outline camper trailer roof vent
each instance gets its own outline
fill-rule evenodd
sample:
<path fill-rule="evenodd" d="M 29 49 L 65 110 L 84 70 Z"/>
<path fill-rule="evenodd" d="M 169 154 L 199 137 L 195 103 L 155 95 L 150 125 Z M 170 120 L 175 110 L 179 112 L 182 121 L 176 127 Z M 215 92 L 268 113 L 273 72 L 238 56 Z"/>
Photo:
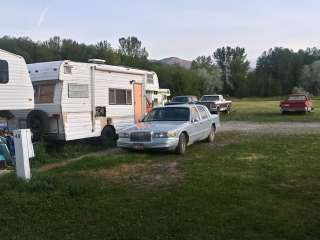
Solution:
<path fill-rule="evenodd" d="M 102 59 L 89 59 L 88 61 L 89 63 L 104 64 L 106 61 Z"/>

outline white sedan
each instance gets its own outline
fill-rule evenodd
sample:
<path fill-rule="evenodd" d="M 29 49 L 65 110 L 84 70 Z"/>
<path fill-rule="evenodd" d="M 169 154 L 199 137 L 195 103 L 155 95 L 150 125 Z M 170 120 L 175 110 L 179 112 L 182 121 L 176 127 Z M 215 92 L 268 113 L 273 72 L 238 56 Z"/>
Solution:
<path fill-rule="evenodd" d="M 136 124 L 126 129 L 119 132 L 118 147 L 129 149 L 143 150 L 146 149 L 157 149 L 174 150 L 180 154 L 184 154 L 187 146 L 195 142 L 207 139 L 208 142 L 213 142 L 215 137 L 215 131 L 220 125 L 219 115 L 211 114 L 205 106 L 193 104 L 189 104 L 187 105 L 173 105 L 155 108 L 144 118 L 142 122 Z"/>

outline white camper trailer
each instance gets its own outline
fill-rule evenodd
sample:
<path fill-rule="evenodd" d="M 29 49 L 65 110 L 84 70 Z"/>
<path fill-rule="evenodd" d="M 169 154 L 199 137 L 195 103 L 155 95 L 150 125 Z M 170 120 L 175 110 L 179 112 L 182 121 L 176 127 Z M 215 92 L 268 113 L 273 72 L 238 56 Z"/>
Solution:
<path fill-rule="evenodd" d="M 29 76 L 26 63 L 23 57 L 16 55 L 0 49 L 0 118 L 7 120 L 13 118 L 13 111 L 18 110 L 29 109 L 33 109 L 34 105 L 34 97 L 32 84 Z"/>
<path fill-rule="evenodd" d="M 104 65 L 102 60 L 94 59 L 87 63 L 82 63 L 70 61 L 61 61 L 37 63 L 28 65 L 29 71 L 34 88 L 35 104 L 35 109 L 27 114 L 21 113 L 16 115 L 16 122 L 23 118 L 27 119 L 28 126 L 31 128 L 35 136 L 43 134 L 52 138 L 66 141 L 85 138 L 98 137 L 106 138 L 115 136 L 115 132 L 129 125 L 142 119 L 146 111 L 146 89 L 155 90 L 159 89 L 159 85 L 157 75 L 153 72 L 118 66 Z"/>

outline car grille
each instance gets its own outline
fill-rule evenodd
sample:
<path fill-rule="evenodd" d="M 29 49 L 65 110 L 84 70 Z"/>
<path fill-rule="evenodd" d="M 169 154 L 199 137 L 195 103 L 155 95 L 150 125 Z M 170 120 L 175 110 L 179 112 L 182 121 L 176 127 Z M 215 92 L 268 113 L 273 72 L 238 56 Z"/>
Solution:
<path fill-rule="evenodd" d="M 202 102 L 204 103 L 200 103 L 205 106 L 210 110 L 211 108 L 215 108 L 215 103 L 207 102 Z"/>
<path fill-rule="evenodd" d="M 151 133 L 149 132 L 132 132 L 130 135 L 130 141 L 139 142 L 150 142 L 151 140 Z"/>

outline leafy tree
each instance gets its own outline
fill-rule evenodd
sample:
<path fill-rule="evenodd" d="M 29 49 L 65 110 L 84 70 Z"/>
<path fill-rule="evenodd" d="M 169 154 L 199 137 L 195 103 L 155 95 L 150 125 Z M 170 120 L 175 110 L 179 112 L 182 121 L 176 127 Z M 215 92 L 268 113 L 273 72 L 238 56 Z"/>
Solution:
<path fill-rule="evenodd" d="M 207 56 L 201 56 L 197 58 L 192 62 L 191 69 L 196 73 L 199 78 L 200 85 L 201 87 L 200 92 L 203 94 L 208 94 L 212 93 L 221 92 L 223 84 L 221 80 L 221 71 L 217 65 L 215 64 L 210 56 L 206 57 Z"/>
<path fill-rule="evenodd" d="M 246 58 L 245 49 L 238 47 L 232 48 L 228 46 L 227 47 L 217 48 L 213 54 L 213 56 L 217 64 L 220 68 L 222 72 L 223 90 L 226 94 L 235 95 L 240 94 L 238 89 L 245 81 L 247 77 L 249 69 L 249 63 Z"/>
<path fill-rule="evenodd" d="M 128 66 L 138 67 L 145 68 L 147 67 L 148 63 L 147 64 L 148 53 L 145 48 L 146 47 L 142 47 L 142 43 L 141 42 L 138 38 L 133 36 L 130 36 L 126 38 L 123 37 L 119 39 L 119 49 L 118 51 L 120 55 L 122 63 Z"/>
<path fill-rule="evenodd" d="M 301 86 L 309 92 L 315 95 L 320 95 L 320 61 L 316 61 L 310 65 L 305 65 L 303 68 L 302 73 L 300 78 L 300 82 Z"/>
<path fill-rule="evenodd" d="M 148 53 L 144 47 L 142 47 L 142 44 L 140 40 L 138 40 L 138 38 L 130 36 L 126 38 L 123 37 L 119 39 L 120 48 L 119 49 L 120 53 L 123 55 L 134 58 L 143 58 L 147 59 L 148 55 Z"/>

